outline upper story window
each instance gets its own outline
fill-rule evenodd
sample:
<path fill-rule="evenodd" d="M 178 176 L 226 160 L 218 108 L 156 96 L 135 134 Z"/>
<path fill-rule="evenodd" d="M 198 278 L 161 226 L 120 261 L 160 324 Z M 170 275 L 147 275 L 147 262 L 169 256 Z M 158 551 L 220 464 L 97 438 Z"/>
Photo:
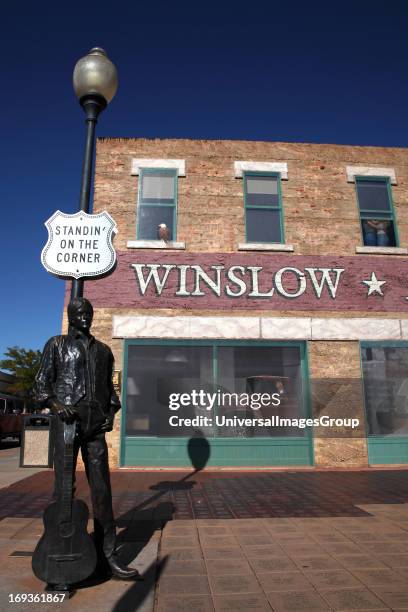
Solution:
<path fill-rule="evenodd" d="M 368 176 L 355 176 L 355 181 L 358 205 L 359 209 L 363 242 L 364 246 L 373 247 L 389 247 L 398 246 L 398 239 L 394 211 L 392 203 L 391 186 L 389 177 Z"/>
<path fill-rule="evenodd" d="M 284 243 L 283 221 L 280 174 L 276 173 L 252 172 L 248 171 L 243 174 L 245 212 L 246 242 L 254 243 Z"/>
<path fill-rule="evenodd" d="M 165 225 L 168 232 L 168 240 L 172 241 L 176 240 L 177 226 L 177 181 L 178 173 L 176 168 L 140 168 L 139 177 L 138 203 L 137 220 L 137 239 L 142 240 L 158 240 L 162 237 L 159 234 L 159 227 Z"/>

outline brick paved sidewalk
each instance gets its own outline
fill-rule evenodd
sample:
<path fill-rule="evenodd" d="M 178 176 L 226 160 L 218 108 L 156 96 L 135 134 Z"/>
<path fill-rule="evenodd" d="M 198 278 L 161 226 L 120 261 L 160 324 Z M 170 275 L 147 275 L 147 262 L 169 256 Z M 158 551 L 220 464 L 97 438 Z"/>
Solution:
<path fill-rule="evenodd" d="M 202 612 L 217 610 L 274 611 L 278 612 L 336 610 L 408 610 L 408 504 L 396 506 L 364 506 L 369 516 L 356 518 L 280 518 L 180 521 L 167 523 L 163 531 L 160 548 L 161 571 L 156 594 L 156 612 L 169 612 L 187 610 Z"/>
<path fill-rule="evenodd" d="M 146 577 L 144 583 L 109 581 L 79 589 L 71 600 L 60 605 L 74 612 L 96 607 L 102 612 L 154 611 L 265 610 L 280 612 L 298 610 L 408 610 L 408 472 L 404 470 L 369 470 L 341 472 L 263 472 L 245 473 L 205 472 L 196 474 L 175 472 L 112 472 L 112 483 L 122 559 L 138 567 Z M 43 585 L 32 576 L 30 556 L 42 531 L 41 514 L 48 501 L 52 483 L 52 473 L 44 471 L 0 491 L 0 511 L 4 518 L 0 522 L 0 610 L 50 610 L 50 604 L 8 604 L 8 593 L 42 593 Z M 78 473 L 78 496 L 89 500 L 85 477 Z"/>

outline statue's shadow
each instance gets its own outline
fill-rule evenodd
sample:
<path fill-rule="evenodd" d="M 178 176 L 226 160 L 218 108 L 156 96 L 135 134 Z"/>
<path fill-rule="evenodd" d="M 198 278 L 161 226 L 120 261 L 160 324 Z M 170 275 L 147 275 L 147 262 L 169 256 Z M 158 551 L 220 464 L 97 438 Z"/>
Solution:
<path fill-rule="evenodd" d="M 116 521 L 118 528 L 123 528 L 118 537 L 118 548 L 120 561 L 125 564 L 131 563 L 153 537 L 155 532 L 162 529 L 167 522 L 173 519 L 175 508 L 171 501 L 162 501 L 153 506 L 163 497 L 174 491 L 189 491 L 198 483 L 191 478 L 204 468 L 210 458 L 210 445 L 201 430 L 195 430 L 194 435 L 188 442 L 187 450 L 193 469 L 179 480 L 165 481 L 152 485 L 149 490 L 157 492 L 120 517 Z"/>
<path fill-rule="evenodd" d="M 150 487 L 150 490 L 157 492 L 143 501 L 143 502 L 119 517 L 116 522 L 117 526 L 121 530 L 118 535 L 118 549 L 120 561 L 126 564 L 130 563 L 139 553 L 152 539 L 155 533 L 161 531 L 167 522 L 173 519 L 175 508 L 171 501 L 165 501 L 159 502 L 160 498 L 172 491 L 189 490 L 195 486 L 196 481 L 190 479 L 197 471 L 196 469 L 177 481 L 162 481 Z"/>
<path fill-rule="evenodd" d="M 171 501 L 158 501 L 171 491 L 191 490 L 197 482 L 189 480 L 198 470 L 194 470 L 177 481 L 163 481 L 149 487 L 155 493 L 117 518 L 116 523 L 118 533 L 117 538 L 117 546 L 118 558 L 121 564 L 126 565 L 132 564 L 137 559 L 136 565 L 143 577 L 145 582 L 150 580 L 149 576 L 153 572 L 157 554 L 157 544 L 161 531 L 167 522 L 173 519 L 175 508 Z M 110 580 L 109 576 L 105 575 L 107 568 L 102 564 L 96 574 L 76 585 L 76 589 L 92 587 Z M 152 556 L 152 566 L 146 569 L 145 564 L 139 560 L 141 554 L 146 561 Z M 158 575 L 163 561 L 156 566 Z"/>
<path fill-rule="evenodd" d="M 177 481 L 162 481 L 149 488 L 156 493 L 117 519 L 118 528 L 122 528 L 118 535 L 118 551 L 120 561 L 125 564 L 131 563 L 136 559 L 135 565 L 143 575 L 143 582 L 137 582 L 126 591 L 113 608 L 112 612 L 126 612 L 137 609 L 154 590 L 156 584 L 168 560 L 168 555 L 162 556 L 156 561 L 160 534 L 166 523 L 174 518 L 175 507 L 171 501 L 158 501 L 170 491 L 191 490 L 197 482 L 189 479 L 195 474 L 197 469 Z"/>
<path fill-rule="evenodd" d="M 210 447 L 203 433 L 197 430 L 194 437 L 189 440 L 187 447 L 193 470 L 178 480 L 164 480 L 153 485 L 149 488 L 154 493 L 149 497 L 117 518 L 116 523 L 118 529 L 117 544 L 118 558 L 121 564 L 127 565 L 131 564 L 138 569 L 143 578 L 142 582 L 136 581 L 117 602 L 112 612 L 127 612 L 138 608 L 154 589 L 157 581 L 167 562 L 167 555 L 157 560 L 158 548 L 161 531 L 168 521 L 172 520 L 176 509 L 171 501 L 159 501 L 164 497 L 168 497 L 172 491 L 190 491 L 197 483 L 191 478 L 203 469 L 208 461 L 210 454 Z M 76 588 L 88 587 L 103 583 L 110 578 L 89 578 Z"/>

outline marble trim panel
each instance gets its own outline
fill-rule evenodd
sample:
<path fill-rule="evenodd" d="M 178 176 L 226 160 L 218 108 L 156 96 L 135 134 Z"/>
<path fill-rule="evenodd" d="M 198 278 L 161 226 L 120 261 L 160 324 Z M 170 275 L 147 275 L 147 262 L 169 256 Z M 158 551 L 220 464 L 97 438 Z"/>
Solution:
<path fill-rule="evenodd" d="M 260 321 L 259 317 L 213 317 L 188 317 L 190 321 L 189 331 L 191 338 L 195 338 L 246 339 L 256 339 L 260 338 Z"/>
<path fill-rule="evenodd" d="M 283 162 L 254 161 L 234 161 L 234 172 L 235 178 L 242 178 L 244 170 L 245 171 L 278 172 L 279 172 L 282 180 L 288 180 L 288 164 Z"/>
<path fill-rule="evenodd" d="M 408 319 L 403 319 L 400 321 L 401 327 L 401 338 L 404 340 L 408 340 Z"/>
<path fill-rule="evenodd" d="M 141 168 L 155 168 L 178 169 L 178 176 L 185 176 L 185 159 L 161 159 L 155 158 L 151 159 L 147 158 L 133 158 L 131 168 L 131 175 L 139 175 Z"/>
<path fill-rule="evenodd" d="M 208 338 L 231 339 L 260 339 L 260 319 L 256 317 L 195 317 L 177 316 L 173 317 L 155 316 L 113 315 L 113 329 L 112 336 L 118 338 L 172 338 L 193 339 Z"/>
<path fill-rule="evenodd" d="M 127 248 L 134 249 L 156 249 L 179 250 L 185 250 L 187 245 L 183 242 L 174 242 L 172 241 L 166 242 L 162 240 L 131 240 L 127 242 Z"/>
<path fill-rule="evenodd" d="M 346 170 L 347 182 L 355 182 L 355 176 L 379 176 L 383 177 L 385 176 L 391 178 L 391 184 L 397 184 L 395 171 L 394 168 L 367 166 L 346 166 Z"/>
<path fill-rule="evenodd" d="M 261 339 L 298 340 L 312 340 L 312 335 L 311 318 L 303 317 L 279 317 L 272 318 L 261 317 Z"/>
<path fill-rule="evenodd" d="M 364 318 L 311 318 L 312 336 L 312 340 L 397 340 L 401 339 L 401 329 L 400 320 L 396 319 Z"/>
<path fill-rule="evenodd" d="M 408 255 L 408 248 L 398 247 L 389 247 L 367 246 L 356 246 L 356 254 L 363 254 L 386 255 Z"/>
<path fill-rule="evenodd" d="M 203 316 L 178 316 L 112 315 L 112 338 L 170 338 L 193 339 L 254 339 L 289 340 L 395 340 L 408 339 L 408 320 L 372 318 L 321 318 L 299 317 L 257 317 Z"/>
<path fill-rule="evenodd" d="M 292 244 L 274 243 L 259 243 L 246 242 L 238 244 L 238 251 L 262 251 L 285 252 L 293 252 L 294 248 Z"/>

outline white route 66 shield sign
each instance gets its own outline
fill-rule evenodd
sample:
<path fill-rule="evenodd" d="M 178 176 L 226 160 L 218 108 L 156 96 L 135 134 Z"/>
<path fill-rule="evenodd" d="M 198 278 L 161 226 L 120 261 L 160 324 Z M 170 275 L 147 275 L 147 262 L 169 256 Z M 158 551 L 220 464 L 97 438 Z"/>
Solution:
<path fill-rule="evenodd" d="M 47 242 L 41 253 L 41 261 L 46 270 L 55 275 L 63 277 L 73 277 L 77 279 L 83 277 L 95 277 L 104 275 L 114 267 L 116 260 L 116 254 L 112 244 L 113 236 L 118 232 L 114 221 L 107 211 L 96 214 L 88 214 L 80 211 L 74 214 L 67 214 L 57 210 L 45 223 L 49 234 Z"/>

